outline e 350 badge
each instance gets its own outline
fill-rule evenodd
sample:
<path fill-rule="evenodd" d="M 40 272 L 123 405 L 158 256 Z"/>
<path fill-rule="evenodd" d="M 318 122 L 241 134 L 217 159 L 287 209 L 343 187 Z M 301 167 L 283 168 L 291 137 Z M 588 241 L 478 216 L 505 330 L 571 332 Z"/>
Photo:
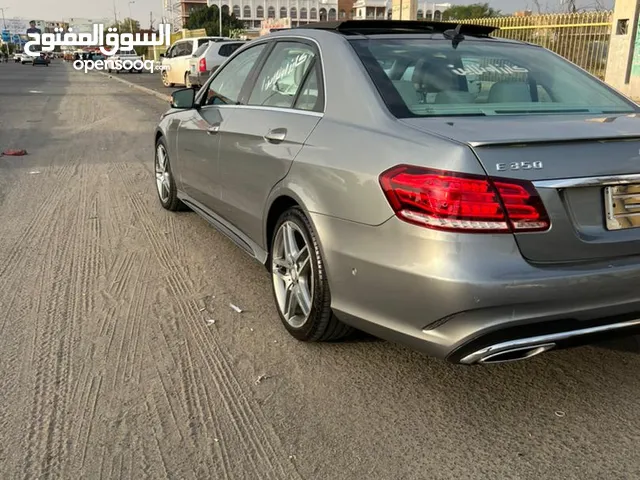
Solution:
<path fill-rule="evenodd" d="M 534 169 L 538 170 L 543 168 L 543 163 L 540 161 L 535 161 L 533 162 L 522 162 L 500 163 L 496 163 L 496 170 L 501 171 L 509 171 L 530 170 Z"/>

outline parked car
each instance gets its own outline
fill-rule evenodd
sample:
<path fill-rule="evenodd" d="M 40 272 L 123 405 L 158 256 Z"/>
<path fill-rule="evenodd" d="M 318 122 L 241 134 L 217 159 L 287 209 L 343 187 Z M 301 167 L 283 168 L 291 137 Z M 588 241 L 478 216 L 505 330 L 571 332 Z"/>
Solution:
<path fill-rule="evenodd" d="M 171 212 L 188 206 L 269 269 L 276 307 L 285 329 L 298 340 L 317 341 L 342 339 L 356 328 L 389 340 L 399 341 L 440 358 L 467 365 L 513 361 L 614 336 L 637 334 L 640 327 L 640 155 L 640 107 L 596 78 L 543 47 L 490 36 L 494 28 L 463 23 L 373 21 L 320 22 L 260 37 L 237 50 L 198 92 L 188 88 L 173 92 L 171 107 L 155 131 L 155 172 L 159 202 Z M 470 86 L 467 76 L 488 78 L 480 89 Z M 403 80 L 407 68 L 414 68 L 410 79 Z"/>
<path fill-rule="evenodd" d="M 132 50 L 121 50 L 107 59 L 108 74 L 114 72 L 117 74 L 124 72 L 135 73 L 142 73 L 142 56 L 138 55 L 135 50 L 131 49 Z"/>
<path fill-rule="evenodd" d="M 211 73 L 215 71 L 228 57 L 240 47 L 246 43 L 246 41 L 222 41 L 218 42 L 211 42 L 201 45 L 194 53 L 189 61 L 189 73 L 185 87 L 201 87 L 208 79 Z"/>
<path fill-rule="evenodd" d="M 165 54 L 161 55 L 162 59 L 162 65 L 168 68 L 161 71 L 162 80 L 165 87 L 172 87 L 176 85 L 187 85 L 189 81 L 189 61 L 198 48 L 212 41 L 216 42 L 230 39 L 226 37 L 214 37 L 199 37 L 183 39 L 177 41 L 169 48 Z"/>

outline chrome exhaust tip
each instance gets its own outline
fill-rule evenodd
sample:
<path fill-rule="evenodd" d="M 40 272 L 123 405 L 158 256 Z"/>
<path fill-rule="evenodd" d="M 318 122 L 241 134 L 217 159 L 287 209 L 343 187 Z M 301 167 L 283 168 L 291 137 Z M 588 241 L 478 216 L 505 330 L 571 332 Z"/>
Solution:
<path fill-rule="evenodd" d="M 515 348 L 487 354 L 487 355 L 481 357 L 476 363 L 481 364 L 490 364 L 507 363 L 524 360 L 528 359 L 546 352 L 552 349 L 556 346 L 555 343 L 549 343 L 547 344 L 537 345 Z"/>
<path fill-rule="evenodd" d="M 465 365 L 503 363 L 523 360 L 533 357 L 557 347 L 558 343 L 562 349 L 563 342 L 572 339 L 615 332 L 620 334 L 640 328 L 640 318 L 623 322 L 593 326 L 581 329 L 558 332 L 532 337 L 516 339 L 493 345 L 483 348 L 467 355 L 458 362 Z"/>

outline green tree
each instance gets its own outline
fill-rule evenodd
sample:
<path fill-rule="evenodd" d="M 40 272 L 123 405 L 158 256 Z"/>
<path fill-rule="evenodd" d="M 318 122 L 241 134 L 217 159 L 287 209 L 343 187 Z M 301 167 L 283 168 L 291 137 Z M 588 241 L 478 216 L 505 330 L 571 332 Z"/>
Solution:
<path fill-rule="evenodd" d="M 232 39 L 239 39 L 246 34 L 245 30 L 243 29 L 237 28 L 239 29 L 230 29 L 228 37 Z"/>
<path fill-rule="evenodd" d="M 488 3 L 474 3 L 476 4 L 454 6 L 443 12 L 443 20 L 456 20 L 471 19 L 491 17 L 497 17 L 501 15 L 500 11 L 490 7 Z"/>
<path fill-rule="evenodd" d="M 209 7 L 203 7 L 192 12 L 189 16 L 185 28 L 192 30 L 204 28 L 208 36 L 215 36 L 219 35 L 219 14 L 217 6 L 213 5 Z M 243 22 L 235 17 L 233 14 L 228 15 L 223 8 L 222 29 L 222 36 L 229 37 L 231 31 L 244 28 Z"/>
<path fill-rule="evenodd" d="M 113 24 L 109 27 L 114 27 L 118 29 L 118 33 L 132 33 L 134 34 L 140 31 L 140 25 L 138 21 L 134 19 L 130 18 L 126 18 Z"/>

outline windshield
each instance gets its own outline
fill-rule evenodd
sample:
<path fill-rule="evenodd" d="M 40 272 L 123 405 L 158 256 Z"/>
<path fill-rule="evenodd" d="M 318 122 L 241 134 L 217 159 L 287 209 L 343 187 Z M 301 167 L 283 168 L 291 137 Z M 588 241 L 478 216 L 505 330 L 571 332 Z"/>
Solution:
<path fill-rule="evenodd" d="M 629 113 L 639 111 L 638 107 L 623 98 L 567 61 L 539 47 L 495 41 L 467 39 L 454 48 L 450 40 L 432 40 L 423 38 L 396 39 L 378 38 L 351 41 L 353 46 L 365 65 L 375 84 L 392 113 L 399 118 L 431 116 L 480 115 L 508 115 L 604 113 Z"/>

